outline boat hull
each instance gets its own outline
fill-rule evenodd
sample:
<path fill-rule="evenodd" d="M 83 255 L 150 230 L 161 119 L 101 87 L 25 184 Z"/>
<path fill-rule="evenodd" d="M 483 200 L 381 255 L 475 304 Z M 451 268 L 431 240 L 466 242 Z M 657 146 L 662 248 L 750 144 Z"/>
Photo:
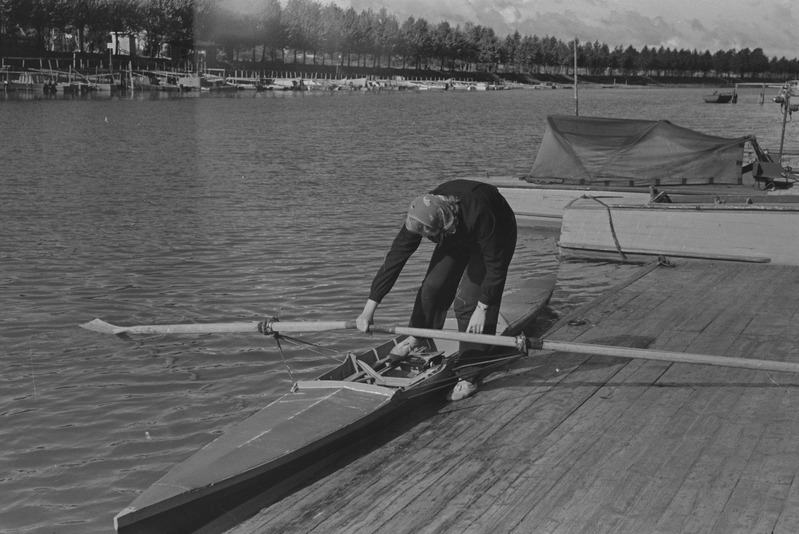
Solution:
<path fill-rule="evenodd" d="M 228 511 L 257 496 L 266 497 L 263 492 L 268 488 L 276 493 L 289 490 L 293 482 L 300 483 L 303 473 L 314 467 L 323 459 L 329 459 L 330 451 L 343 449 L 361 432 L 365 431 L 400 403 L 395 397 L 395 391 L 385 388 L 353 388 L 351 384 L 330 381 L 315 388 L 299 387 L 267 406 L 208 445 L 171 471 L 115 517 L 116 532 L 166 534 L 194 531 Z"/>
<path fill-rule="evenodd" d="M 733 98 L 733 93 L 715 93 L 710 95 L 704 95 L 703 98 L 706 103 L 720 103 L 718 104 L 730 103 Z"/>
<path fill-rule="evenodd" d="M 623 188 L 578 186 L 530 183 L 520 179 L 495 177 L 483 180 L 496 186 L 514 211 L 519 225 L 559 228 L 563 222 L 564 210 L 572 203 L 583 197 L 594 198 L 608 204 L 634 206 L 646 205 L 652 198 L 652 193 L 649 188 Z M 666 193 L 672 202 L 691 204 L 721 202 L 729 204 L 736 203 L 744 203 L 751 200 L 757 204 L 799 203 L 799 197 L 793 189 L 767 191 L 754 188 L 752 179 L 746 178 L 743 185 L 702 185 L 668 186 L 659 189 L 658 192 Z"/>
<path fill-rule="evenodd" d="M 799 204 L 750 205 L 710 204 L 663 204 L 632 206 L 612 205 L 603 206 L 589 198 L 575 202 L 565 210 L 559 245 L 563 257 L 618 258 L 620 252 L 627 257 L 667 256 L 789 265 L 799 265 L 799 248 L 794 245 L 799 234 Z"/>
<path fill-rule="evenodd" d="M 284 496 L 313 476 L 320 466 L 326 466 L 354 445 L 373 438 L 378 431 L 412 408 L 435 397 L 443 401 L 443 394 L 462 377 L 491 371 L 497 364 L 522 355 L 516 349 L 500 347 L 486 349 L 484 365 L 458 366 L 459 342 L 426 340 L 426 348 L 431 359 L 423 364 L 391 364 L 388 355 L 402 337 L 389 340 L 358 355 L 350 353 L 343 355 L 343 363 L 314 380 L 297 383 L 291 391 L 237 425 L 174 468 L 144 492 L 114 518 L 118 534 L 175 534 L 202 530 L 216 532 L 230 527 L 232 518 L 240 520 Z M 554 278 L 524 279 L 517 290 L 504 293 L 500 325 L 508 335 L 514 335 L 527 325 L 547 303 L 554 287 Z"/>

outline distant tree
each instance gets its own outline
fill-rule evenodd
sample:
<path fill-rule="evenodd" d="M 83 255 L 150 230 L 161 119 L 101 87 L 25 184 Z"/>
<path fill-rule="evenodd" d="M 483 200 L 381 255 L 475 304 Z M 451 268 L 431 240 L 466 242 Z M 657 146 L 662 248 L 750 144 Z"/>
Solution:
<path fill-rule="evenodd" d="M 47 49 L 47 42 L 48 30 L 54 28 L 64 28 L 68 17 L 67 12 L 68 7 L 64 0 L 30 0 L 27 4 L 27 14 L 25 11 L 25 2 L 19 7 L 23 8 L 19 14 L 23 17 L 21 22 L 35 33 L 37 48 L 43 54 Z"/>
<path fill-rule="evenodd" d="M 622 54 L 622 68 L 626 74 L 634 74 L 638 61 L 638 57 L 639 53 L 635 48 L 629 45 Z"/>
<path fill-rule="evenodd" d="M 761 75 L 769 70 L 769 61 L 761 48 L 756 48 L 750 53 L 749 62 L 750 71 L 755 75 Z"/>
<path fill-rule="evenodd" d="M 464 31 L 459 25 L 456 25 L 452 33 L 449 53 L 450 69 L 453 70 L 465 70 L 469 67 L 466 58 L 469 52 L 470 44 Z"/>
<path fill-rule="evenodd" d="M 441 67 L 443 69 L 450 54 L 450 50 L 453 38 L 452 37 L 453 31 L 448 21 L 442 21 L 433 29 L 430 36 L 431 40 L 431 54 L 438 59 Z"/>
<path fill-rule="evenodd" d="M 593 74 L 598 75 L 604 74 L 610 67 L 610 60 L 611 52 L 609 46 L 606 44 L 595 41 L 593 45 L 593 58 L 592 65 Z"/>
<path fill-rule="evenodd" d="M 704 76 L 708 76 L 711 70 L 713 70 L 713 55 L 707 50 L 699 56 L 697 66 L 698 70 L 703 73 Z"/>
<path fill-rule="evenodd" d="M 262 47 L 261 62 L 265 60 L 267 53 L 274 59 L 276 55 L 275 51 L 283 46 L 285 39 L 282 17 L 282 8 L 279 0 L 266 0 L 258 17 L 257 28 L 260 38 L 260 43 Z"/>
<path fill-rule="evenodd" d="M 676 53 L 676 65 L 679 75 L 684 76 L 689 76 L 698 70 L 698 54 L 696 50 L 691 51 L 682 49 Z"/>
<path fill-rule="evenodd" d="M 351 54 L 355 53 L 358 49 L 361 38 L 360 33 L 360 29 L 357 12 L 351 7 L 343 12 L 343 17 L 340 22 L 341 24 L 341 50 L 342 54 L 341 63 L 343 67 L 345 55 L 348 67 L 351 63 Z"/>
<path fill-rule="evenodd" d="M 101 0 L 74 0 L 73 6 L 69 13 L 70 19 L 70 23 L 73 29 L 77 30 L 78 36 L 78 52 L 84 52 L 85 48 L 85 40 L 87 27 L 93 23 L 98 22 L 97 16 L 100 11 Z"/>
<path fill-rule="evenodd" d="M 730 53 L 723 51 L 717 51 L 713 56 L 713 67 L 716 72 L 716 76 L 727 76 L 731 70 Z"/>
<path fill-rule="evenodd" d="M 747 47 L 739 51 L 732 49 L 728 51 L 730 72 L 738 73 L 739 76 L 744 77 L 746 73 L 750 71 L 750 58 L 751 52 Z"/>
<path fill-rule="evenodd" d="M 361 60 L 363 58 L 363 66 L 366 66 L 367 57 L 370 55 L 376 56 L 375 32 L 377 24 L 377 16 L 373 10 L 369 9 L 360 12 L 356 19 L 356 26 L 357 30 L 355 33 L 354 49 L 357 55 L 356 64 L 360 66 Z"/>
<path fill-rule="evenodd" d="M 460 60 L 464 65 L 464 69 L 468 71 L 473 70 L 478 60 L 479 50 L 478 40 L 479 31 L 473 23 L 467 21 L 459 37 L 461 41 L 460 47 L 461 51 L 459 55 Z"/>
<path fill-rule="evenodd" d="M 562 52 L 560 49 L 562 44 L 553 36 L 545 36 L 542 41 L 541 45 L 542 53 L 542 62 L 545 67 L 545 72 L 550 73 L 554 72 L 553 69 L 560 70 Z"/>
<path fill-rule="evenodd" d="M 399 24 L 395 16 L 388 13 L 386 8 L 382 7 L 377 14 L 376 27 L 374 30 L 374 43 L 378 66 L 381 65 L 381 60 L 383 56 L 387 57 L 389 67 L 391 67 L 391 61 L 394 54 L 400 47 L 400 29 Z"/>
<path fill-rule="evenodd" d="M 623 64 L 624 49 L 621 45 L 617 45 L 609 54 L 608 63 L 608 67 L 610 70 L 611 74 L 618 74 Z"/>
<path fill-rule="evenodd" d="M 574 62 L 574 41 L 566 42 L 555 39 L 555 52 L 556 64 L 558 65 L 560 73 L 565 73 L 569 72 L 569 68 Z M 579 51 L 579 40 L 577 43 Z"/>
<path fill-rule="evenodd" d="M 421 68 L 422 62 L 428 60 L 432 51 L 432 39 L 428 22 L 422 18 L 416 19 L 410 18 L 402 25 L 401 32 L 403 37 L 407 42 L 407 48 L 409 55 L 413 60 L 417 69 Z"/>
<path fill-rule="evenodd" d="M 286 44 L 294 50 L 294 62 L 297 62 L 297 52 L 301 51 L 303 55 L 303 64 L 305 64 L 308 51 L 316 52 L 321 46 L 322 25 L 321 16 L 321 5 L 311 0 L 288 0 L 281 16 L 285 24 Z"/>
<path fill-rule="evenodd" d="M 507 65 L 510 65 L 512 71 L 516 72 L 521 62 L 522 54 L 521 46 L 522 42 L 521 34 L 517 30 L 512 34 L 507 35 L 500 46 L 500 54 L 499 61 Z"/>
<path fill-rule="evenodd" d="M 485 26 L 478 26 L 479 30 L 479 37 L 477 41 L 478 49 L 478 62 L 484 65 L 488 65 L 489 72 L 495 72 L 497 69 L 497 64 L 499 60 L 499 55 L 500 43 L 493 29 Z"/>

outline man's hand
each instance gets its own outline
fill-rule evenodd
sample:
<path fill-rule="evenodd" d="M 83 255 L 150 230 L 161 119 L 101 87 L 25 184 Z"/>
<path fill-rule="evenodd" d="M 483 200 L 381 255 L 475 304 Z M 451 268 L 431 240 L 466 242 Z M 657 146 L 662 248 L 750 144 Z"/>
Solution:
<path fill-rule="evenodd" d="M 470 319 L 467 329 L 467 333 L 475 333 L 479 334 L 483 333 L 485 327 L 486 317 L 486 308 L 485 310 L 479 302 Z"/>
<path fill-rule="evenodd" d="M 365 333 L 369 333 L 369 328 L 373 323 L 374 312 L 379 304 L 369 298 L 362 312 L 356 320 L 356 326 L 358 330 Z"/>

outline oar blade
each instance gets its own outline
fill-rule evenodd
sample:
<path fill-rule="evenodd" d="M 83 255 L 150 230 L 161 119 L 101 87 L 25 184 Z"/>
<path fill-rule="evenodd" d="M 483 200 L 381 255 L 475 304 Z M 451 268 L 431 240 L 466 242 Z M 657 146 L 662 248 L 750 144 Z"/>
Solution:
<path fill-rule="evenodd" d="M 98 318 L 91 321 L 80 325 L 82 328 L 100 333 L 111 334 L 115 335 L 124 332 L 126 328 L 116 326 L 102 320 Z"/>

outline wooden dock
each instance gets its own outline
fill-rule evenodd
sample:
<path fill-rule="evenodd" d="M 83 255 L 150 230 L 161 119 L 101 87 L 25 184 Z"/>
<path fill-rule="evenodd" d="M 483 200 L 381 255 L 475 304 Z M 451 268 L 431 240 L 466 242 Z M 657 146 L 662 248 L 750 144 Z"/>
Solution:
<path fill-rule="evenodd" d="M 558 353 L 546 353 L 517 362 L 509 371 L 492 375 L 474 398 L 432 408 L 428 414 L 413 415 L 363 451 L 350 455 L 305 486 L 228 531 L 235 534 L 272 533 L 707 533 L 799 533 L 799 376 L 783 373 Z M 678 261 L 676 267 L 643 267 L 639 275 L 557 323 L 546 339 L 761 359 L 799 361 L 799 268 L 720 262 Z"/>

